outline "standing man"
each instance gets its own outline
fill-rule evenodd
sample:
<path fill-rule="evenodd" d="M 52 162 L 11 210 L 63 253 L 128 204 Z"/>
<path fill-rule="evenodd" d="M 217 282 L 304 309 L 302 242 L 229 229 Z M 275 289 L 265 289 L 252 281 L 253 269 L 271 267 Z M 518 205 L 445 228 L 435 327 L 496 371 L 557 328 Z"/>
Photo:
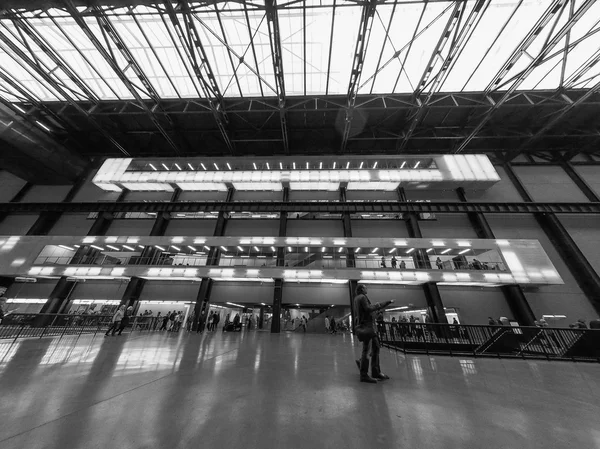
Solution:
<path fill-rule="evenodd" d="M 326 332 L 329 333 L 330 331 L 330 322 L 328 316 L 326 316 L 325 319 L 325 324 Z"/>
<path fill-rule="evenodd" d="M 354 300 L 355 308 L 357 312 L 357 324 L 369 328 L 373 329 L 374 336 L 363 340 L 363 345 L 361 359 L 355 361 L 360 370 L 360 381 L 368 383 L 376 383 L 377 380 L 385 380 L 390 378 L 381 372 L 379 361 L 380 346 L 379 339 L 375 330 L 373 314 L 382 310 L 394 301 L 390 300 L 372 305 L 367 296 L 367 287 L 363 284 L 358 284 L 356 291 L 357 295 Z M 368 361 L 369 350 L 371 350 L 371 378 L 368 374 L 369 359 Z"/>
<path fill-rule="evenodd" d="M 106 330 L 105 336 L 109 336 L 109 334 L 112 330 L 112 336 L 114 336 L 120 324 L 120 323 L 124 316 L 125 310 L 125 306 L 121 304 L 113 316 L 111 325 L 107 331 Z"/>
<path fill-rule="evenodd" d="M 396 255 L 394 255 L 391 260 L 391 267 L 394 269 L 398 268 L 397 267 L 397 260 L 395 256 Z"/>

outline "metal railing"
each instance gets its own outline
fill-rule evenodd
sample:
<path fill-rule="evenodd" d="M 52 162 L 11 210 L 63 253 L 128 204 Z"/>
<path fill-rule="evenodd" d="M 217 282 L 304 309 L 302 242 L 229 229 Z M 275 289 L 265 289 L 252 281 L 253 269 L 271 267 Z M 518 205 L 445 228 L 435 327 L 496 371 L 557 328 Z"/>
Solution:
<path fill-rule="evenodd" d="M 530 358 L 537 359 L 587 361 L 600 363 L 600 330 L 593 329 L 532 327 L 494 326 L 451 324 L 388 322 L 379 322 L 376 327 L 381 343 L 388 347 L 408 353 L 444 354 L 449 355 L 481 357 Z"/>
<path fill-rule="evenodd" d="M 334 257 L 320 258 L 316 259 L 312 257 L 310 253 L 301 253 L 306 258 L 282 258 L 280 267 L 293 268 L 328 269 L 337 269 L 356 268 L 376 270 L 391 270 L 438 269 L 448 271 L 479 271 L 506 272 L 506 268 L 503 262 L 488 262 L 477 265 L 447 261 L 442 265 L 437 266 L 433 259 L 428 266 L 425 262 L 410 260 L 397 262 L 396 267 L 392 267 L 391 258 L 386 258 L 386 267 L 382 266 L 380 259 L 350 259 Z M 74 264 L 73 257 L 38 257 L 35 261 L 35 265 L 73 265 L 77 266 L 91 265 L 114 266 L 118 265 L 129 266 L 135 265 L 196 267 L 207 266 L 207 257 L 182 256 L 170 257 L 138 257 L 134 256 L 118 257 L 102 255 L 94 258 L 87 258 L 78 263 Z M 235 267 L 277 267 L 278 258 L 273 257 L 266 258 L 260 257 L 221 256 L 218 266 Z"/>
<path fill-rule="evenodd" d="M 112 323 L 112 315 L 94 315 L 60 314 L 15 313 L 6 316 L 0 325 L 0 339 L 39 338 L 50 336 L 56 336 L 90 334 L 95 334 L 101 332 L 106 332 Z M 165 316 L 154 317 L 146 316 L 131 317 L 127 328 L 128 332 L 160 330 Z M 178 330 L 184 328 L 181 326 Z"/>

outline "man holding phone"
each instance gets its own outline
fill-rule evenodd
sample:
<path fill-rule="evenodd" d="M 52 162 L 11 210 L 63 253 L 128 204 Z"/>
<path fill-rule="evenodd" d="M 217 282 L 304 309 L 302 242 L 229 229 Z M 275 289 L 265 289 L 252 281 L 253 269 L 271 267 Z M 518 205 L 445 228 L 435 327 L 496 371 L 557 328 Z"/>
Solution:
<path fill-rule="evenodd" d="M 363 340 L 363 345 L 361 359 L 356 362 L 360 370 L 360 382 L 375 383 L 379 380 L 385 380 L 390 378 L 381 372 L 379 361 L 380 343 L 376 332 L 375 331 L 374 313 L 383 309 L 393 303 L 393 300 L 389 300 L 382 303 L 371 304 L 367 296 L 367 287 L 362 284 L 358 284 L 356 291 L 356 296 L 354 300 L 355 308 L 357 315 L 357 325 L 373 328 L 373 336 Z M 371 377 L 368 374 L 369 359 L 368 361 L 369 349 L 371 350 Z"/>

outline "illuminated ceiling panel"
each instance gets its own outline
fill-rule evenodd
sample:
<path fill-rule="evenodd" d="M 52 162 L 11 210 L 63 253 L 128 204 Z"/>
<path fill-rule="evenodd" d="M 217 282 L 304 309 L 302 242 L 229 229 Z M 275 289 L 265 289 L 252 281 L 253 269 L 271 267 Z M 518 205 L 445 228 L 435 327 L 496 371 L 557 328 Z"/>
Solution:
<path fill-rule="evenodd" d="M 573 88 L 595 85 L 600 77 L 599 69 L 588 70 L 582 79 L 571 80 L 597 51 L 597 33 L 600 29 L 600 2 L 581 1 L 572 4 L 566 0 L 510 0 L 472 2 L 435 1 L 387 2 L 375 7 L 357 93 L 380 93 L 484 91 L 492 88 L 506 90 L 526 72 L 525 79 L 518 82 L 521 89 L 555 89 L 562 85 Z M 38 99 L 43 101 L 64 100 L 65 94 L 76 100 L 135 98 L 130 89 L 72 15 L 61 9 L 47 9 L 30 12 L 20 9 L 9 10 L 0 13 L 0 59 L 2 70 Z M 282 2 L 277 9 L 286 95 L 347 94 L 363 9 L 361 2 L 339 0 L 334 2 Z M 221 94 L 226 97 L 277 96 L 276 76 L 265 2 L 204 4 L 189 1 L 191 22 L 197 32 Z M 125 8 L 102 6 L 78 12 L 106 51 L 111 52 L 128 80 L 139 85 L 139 77 L 127 64 L 114 43 L 104 38 L 97 16 L 104 16 L 124 43 L 160 98 L 196 98 L 205 96 L 183 44 L 163 3 Z M 43 79 L 28 63 L 32 60 L 54 80 Z M 11 88 L 1 94 L 10 101 L 17 101 L 19 94 Z M 515 57 L 498 85 L 492 84 L 511 58 Z M 571 22 L 570 17 L 583 7 L 586 12 Z M 58 68 L 51 55 L 56 56 L 67 69 Z M 541 55 L 533 70 L 525 72 L 534 59 Z M 539 32 L 530 41 L 526 38 L 539 25 Z M 62 83 L 64 93 L 55 90 L 53 83 Z M 417 85 L 424 76 L 428 80 L 424 87 Z M 177 19 L 183 24 L 183 14 L 177 9 Z M 139 89 L 141 98 L 149 98 Z"/>

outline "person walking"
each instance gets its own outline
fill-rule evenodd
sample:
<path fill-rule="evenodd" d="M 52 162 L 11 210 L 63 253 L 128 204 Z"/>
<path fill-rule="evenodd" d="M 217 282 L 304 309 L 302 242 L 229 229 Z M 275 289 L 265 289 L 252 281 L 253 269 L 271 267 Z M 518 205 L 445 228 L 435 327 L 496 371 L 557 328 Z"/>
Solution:
<path fill-rule="evenodd" d="M 117 330 L 120 325 L 120 323 L 124 316 L 125 312 L 125 307 L 124 305 L 120 305 L 117 310 L 113 316 L 111 325 L 107 331 L 106 330 L 105 336 L 109 336 L 109 334 L 112 330 L 112 336 L 114 336 Z"/>
<path fill-rule="evenodd" d="M 328 317 L 328 315 L 326 315 L 325 320 L 325 324 L 326 332 L 329 333 L 330 333 L 330 321 Z"/>
<path fill-rule="evenodd" d="M 166 330 L 167 330 L 167 325 L 169 321 L 170 312 L 171 311 L 167 312 L 162 321 L 162 324 L 160 328 L 159 327 L 159 331 Z"/>
<path fill-rule="evenodd" d="M 380 346 L 379 339 L 375 331 L 373 315 L 374 313 L 382 310 L 394 301 L 390 300 L 372 305 L 367 295 L 367 287 L 363 284 L 358 284 L 356 291 L 357 295 L 354 299 L 355 309 L 357 312 L 357 325 L 372 329 L 374 336 L 363 339 L 363 343 L 362 351 L 360 360 L 355 360 L 360 372 L 360 381 L 368 383 L 376 383 L 377 380 L 385 380 L 390 378 L 381 372 L 379 360 Z M 369 359 L 368 360 L 369 350 L 371 359 L 371 376 L 368 375 Z"/>
<path fill-rule="evenodd" d="M 122 331 L 124 330 L 127 325 L 129 325 L 130 317 L 133 313 L 134 308 L 130 305 L 125 311 L 122 319 L 121 320 L 118 331 L 118 335 L 122 335 Z M 114 336 L 114 331 L 113 334 Z"/>
<path fill-rule="evenodd" d="M 397 260 L 395 256 L 396 255 L 394 255 L 391 260 L 391 267 L 394 269 L 398 268 L 397 267 Z"/>
<path fill-rule="evenodd" d="M 212 330 L 215 331 L 217 330 L 218 324 L 220 320 L 220 313 L 215 313 L 213 316 L 213 323 Z"/>

